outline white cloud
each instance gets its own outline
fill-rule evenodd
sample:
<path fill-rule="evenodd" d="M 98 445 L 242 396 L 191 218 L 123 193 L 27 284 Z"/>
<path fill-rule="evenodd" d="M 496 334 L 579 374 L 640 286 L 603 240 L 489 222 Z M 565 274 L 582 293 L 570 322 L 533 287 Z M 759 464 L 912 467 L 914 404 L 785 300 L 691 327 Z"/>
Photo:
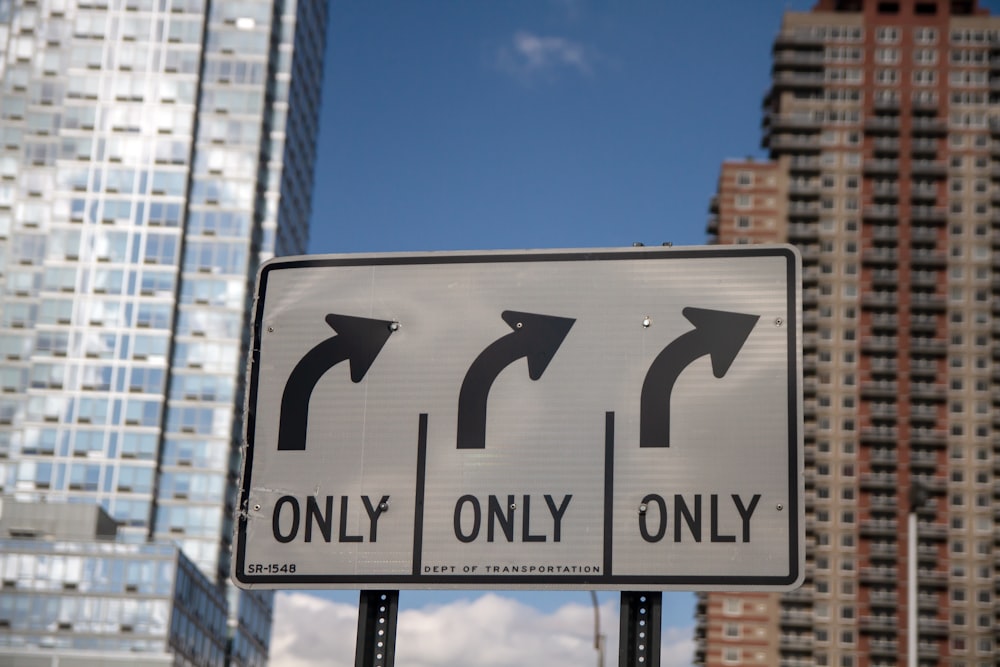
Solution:
<path fill-rule="evenodd" d="M 588 604 L 567 604 L 549 613 L 509 598 L 490 593 L 473 599 L 461 599 L 445 604 L 401 611 L 398 620 L 395 664 L 407 667 L 518 667 L 543 664 L 549 667 L 576 667 L 597 662 L 593 642 L 593 608 Z M 271 663 L 277 667 L 349 667 L 354 663 L 357 620 L 357 606 L 329 601 L 304 593 L 278 593 L 271 649 Z M 694 648 L 691 628 L 665 627 L 662 632 L 661 667 L 686 667 L 691 664 Z M 606 635 L 606 664 L 617 664 L 618 604 L 608 601 L 601 608 L 602 633 Z"/>
<path fill-rule="evenodd" d="M 496 62 L 499 69 L 527 83 L 536 78 L 550 78 L 563 70 L 572 70 L 587 76 L 592 72 L 596 56 L 591 50 L 581 44 L 562 37 L 550 36 L 542 36 L 523 30 L 515 33 L 512 38 L 498 49 Z"/>

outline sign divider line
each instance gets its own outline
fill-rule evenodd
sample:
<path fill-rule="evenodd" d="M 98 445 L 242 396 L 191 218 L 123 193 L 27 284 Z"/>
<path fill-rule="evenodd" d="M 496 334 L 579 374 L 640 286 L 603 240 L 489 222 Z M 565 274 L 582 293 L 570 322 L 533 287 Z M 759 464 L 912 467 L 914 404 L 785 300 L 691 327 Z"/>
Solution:
<path fill-rule="evenodd" d="M 419 413 L 416 473 L 414 531 L 412 575 L 417 576 L 421 575 L 422 557 L 422 548 L 425 488 L 425 479 L 428 419 L 428 413 Z"/>
<path fill-rule="evenodd" d="M 612 578 L 613 528 L 613 503 L 614 481 L 614 412 L 608 410 L 605 421 L 605 466 L 604 497 L 603 550 L 603 578 Z"/>

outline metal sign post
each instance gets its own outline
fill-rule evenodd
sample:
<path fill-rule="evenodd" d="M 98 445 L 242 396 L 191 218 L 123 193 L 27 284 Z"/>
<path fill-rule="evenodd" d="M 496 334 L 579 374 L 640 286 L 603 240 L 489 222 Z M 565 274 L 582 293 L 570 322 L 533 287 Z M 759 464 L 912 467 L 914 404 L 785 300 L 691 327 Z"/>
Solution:
<path fill-rule="evenodd" d="M 619 667 L 660 667 L 660 658 L 662 602 L 662 592 L 629 592 L 621 592 L 620 620 Z"/>
<path fill-rule="evenodd" d="M 394 663 L 399 590 L 384 591 L 362 590 L 360 596 L 355 667 L 393 667 Z"/>

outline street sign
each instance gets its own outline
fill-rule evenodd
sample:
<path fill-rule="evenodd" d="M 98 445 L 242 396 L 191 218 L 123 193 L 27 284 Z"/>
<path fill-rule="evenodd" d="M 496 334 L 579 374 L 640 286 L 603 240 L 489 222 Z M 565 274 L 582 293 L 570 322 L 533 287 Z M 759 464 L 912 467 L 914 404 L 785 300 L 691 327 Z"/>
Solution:
<path fill-rule="evenodd" d="M 524 588 L 638 590 L 792 590 L 804 577 L 800 257 L 790 245 L 414 254 L 309 256 L 271 260 L 259 270 L 248 376 L 246 447 L 235 538 L 234 581 L 246 588 Z"/>

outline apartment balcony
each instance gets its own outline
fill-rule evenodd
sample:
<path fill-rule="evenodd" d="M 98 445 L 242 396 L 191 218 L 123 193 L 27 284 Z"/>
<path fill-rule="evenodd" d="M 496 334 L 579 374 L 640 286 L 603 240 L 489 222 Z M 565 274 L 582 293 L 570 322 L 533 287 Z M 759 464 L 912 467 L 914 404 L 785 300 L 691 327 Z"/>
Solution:
<path fill-rule="evenodd" d="M 922 424 L 932 424 L 938 421 L 939 416 L 938 411 L 935 407 L 931 406 L 911 405 L 909 420 L 911 424 L 919 425 Z"/>
<path fill-rule="evenodd" d="M 880 265 L 894 265 L 898 263 L 898 250 L 895 248 L 889 248 L 877 247 L 863 250 L 862 257 L 863 261 L 867 264 Z"/>
<path fill-rule="evenodd" d="M 864 161 L 863 168 L 866 175 L 880 175 L 893 176 L 897 174 L 899 170 L 899 161 L 895 159 L 870 159 Z"/>
<path fill-rule="evenodd" d="M 947 125 L 945 121 L 934 118 L 930 118 L 914 117 L 911 122 L 911 131 L 914 136 L 941 136 L 947 134 Z"/>
<path fill-rule="evenodd" d="M 811 70 L 822 69 L 824 62 L 824 53 L 812 51 L 792 50 L 782 50 L 774 53 L 773 60 L 774 69 L 796 69 Z"/>
<path fill-rule="evenodd" d="M 941 369 L 937 360 L 932 358 L 911 358 L 910 369 L 910 377 L 915 380 L 920 380 L 935 379 Z"/>
<path fill-rule="evenodd" d="M 940 551 L 937 545 L 923 543 L 925 544 L 919 544 L 917 553 L 918 559 L 918 566 L 925 566 L 926 569 L 932 569 L 936 566 L 940 559 Z M 928 609 L 935 610 L 938 608 L 939 602 L 935 594 L 922 594 L 918 600 L 918 605 L 922 611 Z"/>
<path fill-rule="evenodd" d="M 919 186 L 915 185 L 911 188 L 910 195 L 911 201 L 918 202 L 926 202 L 937 201 L 939 194 L 938 189 L 935 187 Z"/>
<path fill-rule="evenodd" d="M 859 572 L 859 578 L 862 583 L 871 584 L 894 584 L 897 580 L 897 568 L 893 567 L 862 567 Z"/>
<path fill-rule="evenodd" d="M 939 595 L 934 593 L 926 593 L 922 592 L 918 594 L 918 609 L 923 610 L 937 610 L 941 608 L 941 600 Z M 937 551 L 937 547 L 932 547 L 929 545 L 919 545 L 918 550 L 921 554 L 927 549 L 933 549 L 936 555 Z"/>
<path fill-rule="evenodd" d="M 899 195 L 899 188 L 897 184 L 892 183 L 890 184 L 879 184 L 872 188 L 872 194 L 873 200 L 877 202 L 875 205 L 876 207 L 883 206 L 890 203 L 895 205 L 898 201 Z"/>
<path fill-rule="evenodd" d="M 910 453 L 910 463 L 911 469 L 919 469 L 925 471 L 929 470 L 932 472 L 936 470 L 940 462 L 938 453 L 934 451 L 912 450 Z M 913 443 L 911 438 L 911 444 L 920 444 L 918 443 Z"/>
<path fill-rule="evenodd" d="M 874 590 L 868 597 L 868 602 L 874 607 L 896 607 L 899 603 L 899 594 L 895 591 Z M 891 545 L 895 549 L 895 544 Z"/>
<path fill-rule="evenodd" d="M 888 243 L 898 242 L 899 238 L 899 227 L 882 224 L 871 228 L 872 238 L 874 241 Z M 896 222 L 896 219 L 892 217 L 892 221 Z"/>
<path fill-rule="evenodd" d="M 820 245 L 809 244 L 811 245 L 802 245 L 798 246 L 799 251 L 803 261 L 803 263 L 816 263 L 819 259 L 821 254 Z"/>
<path fill-rule="evenodd" d="M 881 490 L 892 491 L 896 489 L 898 479 L 896 473 L 862 473 L 860 477 L 860 482 L 861 488 L 871 491 L 877 491 Z"/>
<path fill-rule="evenodd" d="M 942 274 L 936 271 L 913 271 L 910 275 L 910 286 L 920 288 L 936 288 L 942 281 Z"/>
<path fill-rule="evenodd" d="M 921 635 L 944 636 L 948 635 L 949 624 L 947 620 L 937 618 L 919 617 L 917 622 L 918 626 L 918 630 Z"/>
<path fill-rule="evenodd" d="M 898 462 L 898 452 L 894 447 L 896 440 L 886 441 L 882 440 L 882 444 L 888 444 L 893 445 L 893 448 L 880 447 L 871 449 L 869 453 L 869 461 L 874 466 L 890 466 L 895 467 Z M 895 507 L 894 503 L 886 505 L 886 509 L 890 509 L 894 511 Z"/>
<path fill-rule="evenodd" d="M 870 510 L 873 515 L 877 514 L 880 516 L 883 514 L 888 515 L 885 517 L 891 519 L 896 516 L 898 509 L 898 505 L 894 496 L 888 495 L 874 495 L 869 498 Z M 894 459 L 891 463 L 895 466 L 897 462 Z"/>
<path fill-rule="evenodd" d="M 898 439 L 898 430 L 894 427 L 863 427 L 861 430 L 861 441 L 865 444 L 887 444 L 894 445 Z"/>
<path fill-rule="evenodd" d="M 818 202 L 790 202 L 787 210 L 787 214 L 790 220 L 818 220 L 820 212 L 820 208 Z"/>
<path fill-rule="evenodd" d="M 869 353 L 877 353 L 881 352 L 888 353 L 895 352 L 898 348 L 899 339 L 895 336 L 864 336 L 861 341 L 862 351 Z M 865 384 L 873 385 L 870 389 L 875 393 L 884 383 L 862 383 L 862 393 L 865 393 Z M 891 387 L 886 386 L 886 394 L 874 393 L 871 395 L 895 395 L 896 386 Z"/>
<path fill-rule="evenodd" d="M 946 207 L 922 206 L 912 206 L 910 213 L 911 220 L 916 223 L 923 223 L 935 225 L 944 224 L 947 220 L 948 215 Z"/>
<path fill-rule="evenodd" d="M 887 330 L 894 330 L 899 328 L 899 316 L 893 313 L 875 313 L 871 318 L 870 322 L 872 329 Z M 872 304 L 877 307 L 883 307 L 882 294 L 877 292 L 873 293 L 878 299 L 877 301 L 873 301 Z M 890 299 L 891 306 L 895 304 L 897 299 Z M 896 293 L 890 293 L 894 297 Z"/>
<path fill-rule="evenodd" d="M 811 289 L 804 289 L 802 297 L 803 301 L 803 308 L 815 307 L 818 303 L 818 298 L 819 294 L 818 289 L 813 288 Z M 803 284 L 807 282 L 805 278 L 805 270 L 803 270 Z M 815 284 L 816 280 L 811 282 Z"/>
<path fill-rule="evenodd" d="M 873 374 L 886 375 L 894 375 L 898 373 L 898 364 L 895 359 L 889 359 L 878 357 L 873 357 L 870 369 Z"/>
<path fill-rule="evenodd" d="M 948 583 L 948 573 L 936 570 L 922 568 L 918 568 L 917 579 L 918 583 L 918 587 L 931 587 L 936 588 L 943 587 L 947 587 Z M 923 539 L 924 533 L 918 529 L 918 533 Z"/>
<path fill-rule="evenodd" d="M 815 660 L 811 657 L 805 658 L 798 656 L 781 656 L 778 663 L 778 667 L 815 667 Z"/>
<path fill-rule="evenodd" d="M 880 268 L 872 271 L 870 275 L 873 285 L 878 286 L 898 286 L 899 274 L 897 270 Z"/>
<path fill-rule="evenodd" d="M 789 184 L 788 189 L 789 197 L 797 199 L 817 199 L 820 195 L 820 188 L 817 183 L 803 182 L 798 182 L 794 181 Z"/>
<path fill-rule="evenodd" d="M 918 114 L 929 114 L 933 115 L 938 112 L 940 105 L 935 95 L 934 99 L 917 98 L 911 100 L 911 108 L 915 115 Z"/>
<path fill-rule="evenodd" d="M 920 293 L 918 294 L 912 294 L 910 300 L 911 310 L 924 312 L 929 311 L 944 311 L 946 307 L 946 298 L 940 295 Z"/>
<path fill-rule="evenodd" d="M 925 400 L 940 401 L 946 400 L 947 392 L 947 385 L 943 383 L 913 382 L 910 386 L 911 397 Z"/>
<path fill-rule="evenodd" d="M 911 141 L 910 147 L 911 151 L 911 155 L 924 157 L 936 155 L 939 146 L 938 140 L 931 138 L 916 138 Z"/>
<path fill-rule="evenodd" d="M 812 611 L 800 611 L 782 610 L 780 616 L 780 625 L 783 627 L 795 627 L 812 628 L 815 619 Z"/>
<path fill-rule="evenodd" d="M 860 532 L 862 536 L 871 537 L 895 537 L 898 531 L 898 524 L 896 520 L 876 519 L 868 519 L 860 522 Z"/>
<path fill-rule="evenodd" d="M 783 651 L 796 651 L 811 652 L 814 647 L 814 637 L 810 634 L 804 634 L 796 635 L 782 634 L 779 641 L 779 648 Z"/>
<path fill-rule="evenodd" d="M 818 157 L 802 155 L 793 155 L 789 162 L 789 169 L 791 173 L 819 173 L 821 165 Z"/>
<path fill-rule="evenodd" d="M 901 109 L 901 105 L 897 95 L 894 94 L 892 97 L 879 97 L 874 100 L 873 105 L 873 110 L 877 113 L 881 113 L 898 114 Z"/>
<path fill-rule="evenodd" d="M 897 206 L 885 205 L 872 205 L 863 207 L 863 218 L 868 221 L 877 222 L 894 222 L 898 221 L 899 214 L 899 210 Z"/>
<path fill-rule="evenodd" d="M 868 643 L 868 654 L 874 658 L 897 658 L 899 654 L 899 643 L 894 640 L 873 640 Z"/>
<path fill-rule="evenodd" d="M 897 135 L 900 130 L 900 121 L 898 116 L 877 116 L 871 117 L 865 120 L 864 127 L 865 131 L 871 134 L 884 134 Z"/>
<path fill-rule="evenodd" d="M 930 660 L 937 661 L 940 657 L 941 649 L 939 644 L 930 642 L 918 642 L 917 651 L 918 658 L 922 660 Z"/>
<path fill-rule="evenodd" d="M 807 583 L 795 590 L 787 592 L 781 594 L 782 601 L 797 603 L 812 603 L 815 593 L 815 587 L 812 585 Z"/>
<path fill-rule="evenodd" d="M 862 305 L 869 308 L 897 308 L 899 301 L 899 296 L 897 292 L 891 291 L 876 291 L 872 292 L 863 293 L 862 298 Z"/>
<path fill-rule="evenodd" d="M 895 560 L 898 556 L 899 549 L 895 541 L 881 542 L 883 541 L 876 541 L 869 544 L 869 555 L 873 558 Z M 895 606 L 898 602 L 898 597 L 895 591 L 876 591 L 870 597 L 870 602 L 872 606 Z"/>
<path fill-rule="evenodd" d="M 911 242 L 931 243 L 936 244 L 939 238 L 939 230 L 935 227 L 921 227 L 912 227 L 910 231 L 910 238 Z"/>
<path fill-rule="evenodd" d="M 914 266 L 931 267 L 942 267 L 947 265 L 947 256 L 945 252 L 937 250 L 916 249 L 910 254 L 911 262 Z"/>
<path fill-rule="evenodd" d="M 860 617 L 859 629 L 863 632 L 873 632 L 894 634 L 897 630 L 898 620 L 894 615 L 865 615 Z"/>
<path fill-rule="evenodd" d="M 822 128 L 823 124 L 810 115 L 780 114 L 769 114 L 765 119 L 765 124 L 769 128 L 771 133 L 788 132 L 819 132 Z"/>
<path fill-rule="evenodd" d="M 947 445 L 947 431 L 943 429 L 929 429 L 922 428 L 918 429 L 913 429 L 910 434 L 910 444 L 928 447 L 942 448 Z"/>
<path fill-rule="evenodd" d="M 900 142 L 898 137 L 884 136 L 879 136 L 874 139 L 873 144 L 874 152 L 882 154 L 898 154 L 900 146 Z"/>
<path fill-rule="evenodd" d="M 936 160 L 912 160 L 910 163 L 911 175 L 917 177 L 944 178 L 947 174 L 947 165 L 944 161 Z"/>
<path fill-rule="evenodd" d="M 808 72 L 784 71 L 782 72 L 775 72 L 771 80 L 772 90 L 780 92 L 788 90 L 806 90 L 823 88 L 825 82 L 822 72 Z"/>
<path fill-rule="evenodd" d="M 775 52 L 781 49 L 822 50 L 825 46 L 825 41 L 823 37 L 807 32 L 800 32 L 793 30 L 780 32 L 777 36 L 774 43 Z"/>
<path fill-rule="evenodd" d="M 818 137 L 813 135 L 789 134 L 780 134 L 764 138 L 764 146 L 772 151 L 780 153 L 818 153 L 820 150 L 820 145 Z"/>
<path fill-rule="evenodd" d="M 817 225 L 805 223 L 793 223 L 788 225 L 788 240 L 793 243 L 797 243 L 818 242 L 819 238 L 819 230 Z"/>

